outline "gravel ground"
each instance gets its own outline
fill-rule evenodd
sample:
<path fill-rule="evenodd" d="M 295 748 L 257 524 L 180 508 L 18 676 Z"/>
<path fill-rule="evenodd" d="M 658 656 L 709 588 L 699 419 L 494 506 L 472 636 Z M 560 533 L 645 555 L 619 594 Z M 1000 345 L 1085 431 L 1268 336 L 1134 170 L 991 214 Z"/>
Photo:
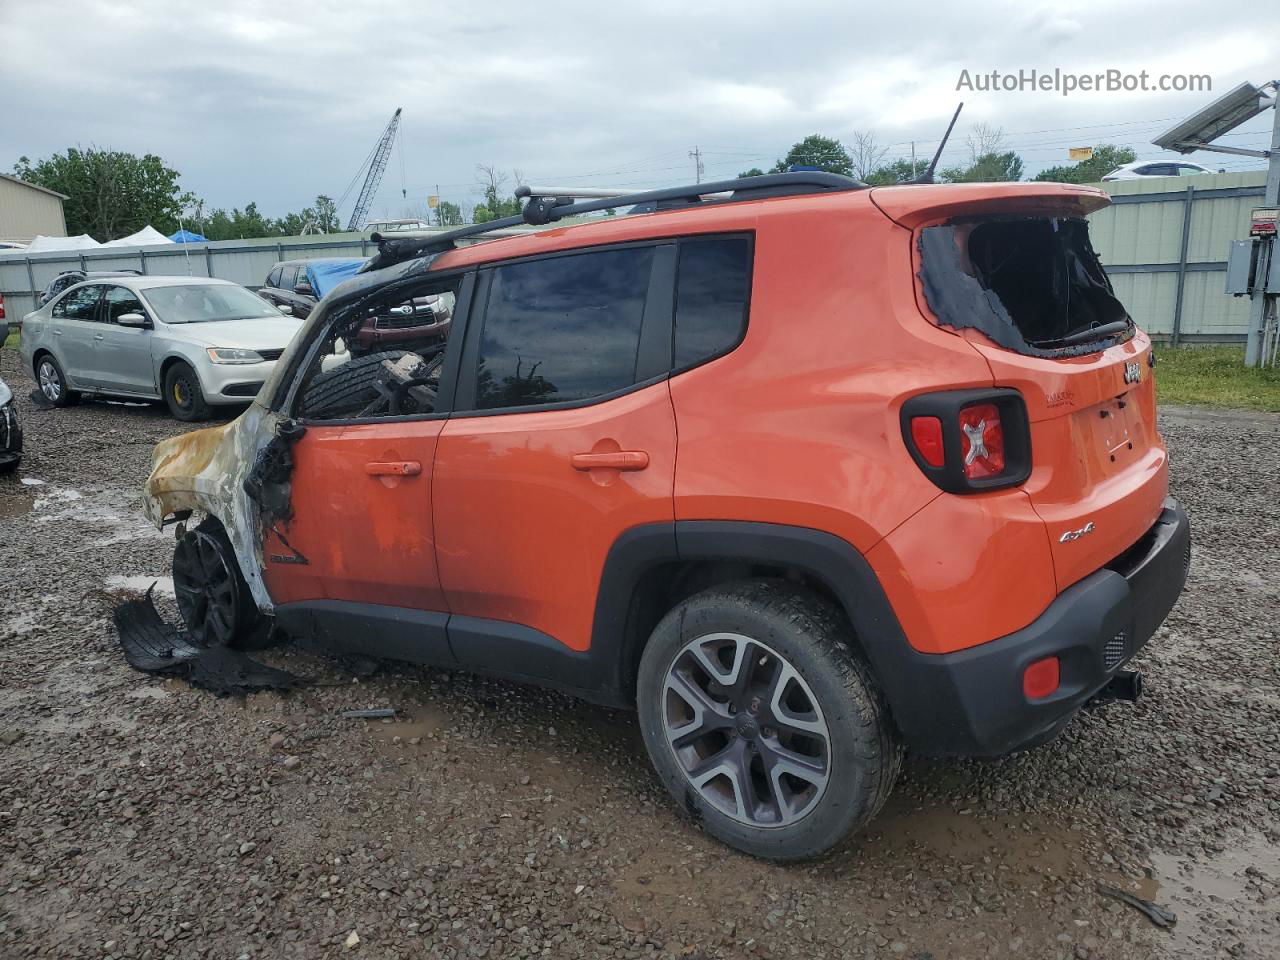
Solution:
<path fill-rule="evenodd" d="M 22 400 L 29 455 L 19 476 L 0 479 L 0 957 L 799 957 L 1018 958 L 1273 957 L 1280 934 L 1280 661 L 1275 624 L 1280 507 L 1275 500 L 1280 418 L 1165 410 L 1162 423 L 1174 455 L 1174 488 L 1193 514 L 1196 542 L 1189 589 L 1138 665 L 1149 681 L 1143 701 L 1082 714 L 1056 742 L 1025 755 L 986 762 L 909 759 L 895 795 L 858 850 L 812 867 L 777 867 L 743 857 L 710 840 L 679 816 L 650 773 L 633 717 L 517 685 L 404 666 L 355 677 L 350 667 L 286 648 L 263 657 L 321 682 L 297 693 L 225 699 L 130 671 L 122 661 L 108 615 L 122 595 L 166 576 L 173 542 L 141 520 L 137 499 L 153 442 L 183 429 L 156 408 L 97 403 L 64 410 L 42 410 Z M 1099 880 L 1167 905 L 1180 916 L 1173 931 L 1158 930 L 1139 912 L 1095 892 Z M 0 351 L 0 372 L 23 398 L 32 387 L 12 351 Z M 342 709 L 387 706 L 401 712 L 391 723 L 340 719 Z"/>

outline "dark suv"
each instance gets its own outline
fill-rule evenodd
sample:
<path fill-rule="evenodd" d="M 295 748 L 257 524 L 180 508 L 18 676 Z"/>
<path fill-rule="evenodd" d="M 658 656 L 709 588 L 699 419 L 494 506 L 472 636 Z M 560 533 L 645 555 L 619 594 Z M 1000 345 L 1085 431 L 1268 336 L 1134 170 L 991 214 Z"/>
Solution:
<path fill-rule="evenodd" d="M 368 319 L 355 333 L 350 347 L 355 355 L 366 354 L 393 346 L 441 344 L 447 335 L 451 317 L 448 301 L 438 296 L 423 296 L 386 308 L 378 316 Z M 306 318 L 318 302 L 342 281 L 354 276 L 367 261 L 363 258 L 319 258 L 283 261 L 274 266 L 258 294 L 278 306 L 288 306 L 294 316 Z"/>

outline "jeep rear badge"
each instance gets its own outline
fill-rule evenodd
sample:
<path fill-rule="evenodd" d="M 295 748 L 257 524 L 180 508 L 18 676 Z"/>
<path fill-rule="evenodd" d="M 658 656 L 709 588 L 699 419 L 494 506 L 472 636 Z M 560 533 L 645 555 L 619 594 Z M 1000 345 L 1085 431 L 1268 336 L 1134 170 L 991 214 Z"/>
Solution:
<path fill-rule="evenodd" d="M 1138 383 L 1141 379 L 1141 364 L 1136 362 L 1126 362 L 1123 377 L 1125 384 Z"/>
<path fill-rule="evenodd" d="M 1059 543 L 1065 543 L 1077 540 L 1095 530 L 1095 524 L 1091 521 L 1084 526 L 1078 529 L 1065 532 L 1059 538 Z"/>

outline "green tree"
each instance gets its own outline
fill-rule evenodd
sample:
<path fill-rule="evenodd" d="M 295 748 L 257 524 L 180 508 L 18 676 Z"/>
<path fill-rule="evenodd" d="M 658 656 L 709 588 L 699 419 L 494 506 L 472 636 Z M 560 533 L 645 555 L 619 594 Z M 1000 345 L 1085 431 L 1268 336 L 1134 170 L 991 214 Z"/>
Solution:
<path fill-rule="evenodd" d="M 241 239 L 249 239 L 283 235 L 282 223 L 289 223 L 289 216 L 279 223 L 263 216 L 258 210 L 255 202 L 249 202 L 243 210 L 233 209 L 230 214 L 221 209 L 214 210 L 209 216 L 203 235 L 210 240 Z M 298 218 L 294 223 L 300 223 L 300 216 L 294 213 L 293 217 Z"/>
<path fill-rule="evenodd" d="M 86 233 L 102 241 L 124 237 L 150 224 L 165 234 L 177 231 L 180 212 L 195 199 L 181 190 L 178 173 L 155 154 L 140 156 L 124 152 L 74 147 L 34 163 L 23 155 L 14 168 L 15 175 L 23 180 L 65 194 L 64 210 L 68 232 L 73 235 Z"/>
<path fill-rule="evenodd" d="M 465 222 L 460 206 L 445 200 L 440 200 L 436 209 L 437 224 L 441 226 L 460 226 Z"/>
<path fill-rule="evenodd" d="M 764 175 L 764 171 L 758 167 L 754 167 L 738 174 L 738 178 L 743 178 Z"/>
<path fill-rule="evenodd" d="M 979 155 L 970 166 L 949 168 L 941 171 L 939 177 L 944 182 L 956 183 L 967 182 L 994 182 L 1017 181 L 1021 179 L 1023 168 L 1022 160 L 1014 151 L 1001 153 L 988 153 Z"/>
<path fill-rule="evenodd" d="M 475 206 L 473 213 L 473 222 L 482 223 L 520 214 L 521 208 L 520 202 L 513 194 L 508 198 L 503 196 L 507 177 L 489 165 L 477 164 L 476 168 L 478 185 L 484 198 L 483 202 Z M 517 171 L 515 178 L 517 183 L 522 179 Z"/>
<path fill-rule="evenodd" d="M 918 162 L 914 169 L 910 160 L 904 159 L 898 159 L 889 163 L 880 165 L 875 168 L 863 178 L 866 183 L 876 186 L 900 184 L 910 182 L 923 172 L 927 165 L 927 161 Z"/>
<path fill-rule="evenodd" d="M 1115 168 L 1136 161 L 1136 152 L 1130 148 L 1105 144 L 1094 146 L 1092 158 L 1073 164 L 1050 167 L 1037 174 L 1033 179 L 1037 181 L 1047 181 L 1079 184 L 1096 182 Z"/>
<path fill-rule="evenodd" d="M 778 160 L 771 172 L 785 172 L 793 165 L 812 166 L 824 171 L 849 176 L 853 176 L 853 165 L 848 153 L 839 140 L 814 134 L 793 145 L 784 158 Z"/>

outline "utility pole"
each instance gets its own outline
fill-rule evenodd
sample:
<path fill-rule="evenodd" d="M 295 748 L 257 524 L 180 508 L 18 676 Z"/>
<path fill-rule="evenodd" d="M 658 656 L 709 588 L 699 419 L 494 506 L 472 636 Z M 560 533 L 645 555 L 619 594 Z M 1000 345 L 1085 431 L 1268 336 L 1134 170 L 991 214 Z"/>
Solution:
<path fill-rule="evenodd" d="M 699 147 L 695 146 L 693 150 L 689 152 L 688 156 L 695 161 L 695 169 L 696 183 L 701 183 L 704 170 L 704 166 L 702 158 L 702 154 Z"/>
<path fill-rule="evenodd" d="M 911 154 L 912 176 L 913 180 L 916 176 L 916 156 L 915 152 L 914 141 L 911 141 L 910 145 L 911 147 Z"/>

